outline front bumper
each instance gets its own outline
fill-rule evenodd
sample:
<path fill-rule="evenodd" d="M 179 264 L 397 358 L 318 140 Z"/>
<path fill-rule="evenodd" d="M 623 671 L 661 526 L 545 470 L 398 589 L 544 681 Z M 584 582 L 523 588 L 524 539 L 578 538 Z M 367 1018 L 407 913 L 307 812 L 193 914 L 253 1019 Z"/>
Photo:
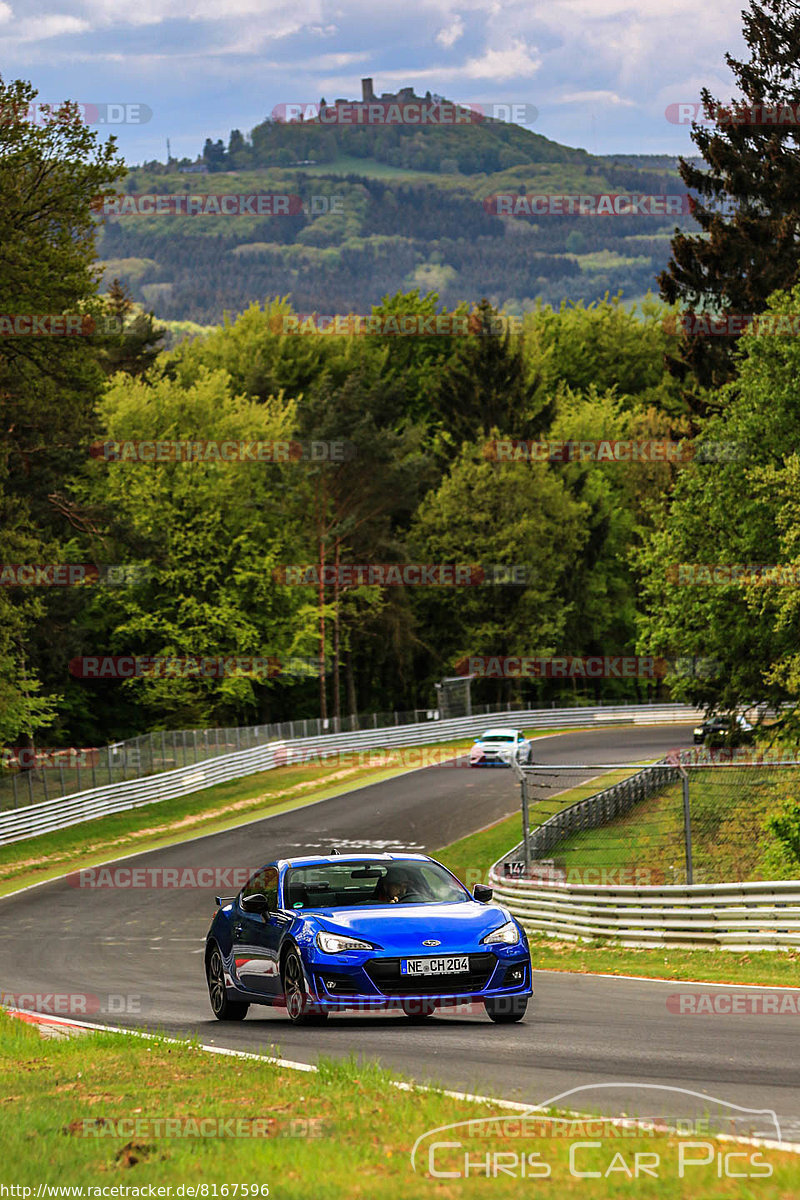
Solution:
<path fill-rule="evenodd" d="M 350 965 L 332 961 L 329 967 L 317 961 L 305 967 L 310 988 L 318 1004 L 331 1009 L 357 1008 L 378 1009 L 407 1006 L 410 1001 L 424 1001 L 446 1007 L 464 1001 L 482 1001 L 488 998 L 511 996 L 528 996 L 532 994 L 532 970 L 528 953 L 519 945 L 496 952 L 488 951 L 469 954 L 470 970 L 464 974 L 407 978 L 400 971 L 401 956 L 365 955 L 361 963 Z"/>
<path fill-rule="evenodd" d="M 477 766 L 511 767 L 511 756 L 505 756 L 499 752 L 491 751 L 483 751 L 478 755 L 470 755 L 470 766 Z"/>

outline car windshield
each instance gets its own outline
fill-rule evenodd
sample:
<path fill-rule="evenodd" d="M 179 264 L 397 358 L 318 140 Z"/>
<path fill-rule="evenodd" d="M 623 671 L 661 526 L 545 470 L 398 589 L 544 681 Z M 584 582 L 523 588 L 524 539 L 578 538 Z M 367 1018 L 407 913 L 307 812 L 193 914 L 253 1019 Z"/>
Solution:
<path fill-rule="evenodd" d="M 503 733 L 487 733 L 483 735 L 482 740 L 496 742 L 515 742 L 515 735 Z"/>
<path fill-rule="evenodd" d="M 284 879 L 284 907 L 295 910 L 314 908 L 346 908 L 389 903 L 451 903 L 470 901 L 470 895 L 446 870 L 437 864 L 412 860 L 394 860 L 390 862 L 367 862 L 362 860 L 308 865 L 289 868 Z"/>

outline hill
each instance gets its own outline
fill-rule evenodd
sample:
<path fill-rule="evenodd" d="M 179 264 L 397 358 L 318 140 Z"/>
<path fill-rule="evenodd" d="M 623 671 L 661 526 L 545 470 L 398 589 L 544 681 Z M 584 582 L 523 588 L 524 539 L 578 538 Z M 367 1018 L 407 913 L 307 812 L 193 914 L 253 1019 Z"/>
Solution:
<path fill-rule="evenodd" d="M 655 287 L 655 277 L 668 261 L 670 238 L 676 224 L 689 225 L 687 216 L 628 214 L 592 217 L 568 211 L 516 217 L 497 215 L 492 196 L 592 196 L 625 193 L 661 195 L 685 191 L 668 156 L 594 156 L 493 118 L 457 127 L 324 125 L 319 119 L 288 121 L 270 117 L 245 138 L 234 129 L 227 145 L 206 142 L 204 159 L 197 165 L 148 163 L 131 171 L 125 186 L 132 195 L 248 197 L 275 194 L 284 198 L 282 211 L 253 211 L 246 203 L 228 216 L 199 203 L 203 211 L 189 216 L 185 202 L 165 202 L 163 213 L 110 216 L 99 233 L 98 247 L 107 282 L 118 276 L 158 317 L 209 324 L 274 295 L 288 295 L 297 310 L 330 313 L 367 311 L 388 294 L 417 287 L 438 292 L 444 304 L 472 303 L 483 296 L 510 312 L 521 313 L 541 301 L 558 305 L 562 299 L 591 301 L 610 291 L 636 300 Z"/>

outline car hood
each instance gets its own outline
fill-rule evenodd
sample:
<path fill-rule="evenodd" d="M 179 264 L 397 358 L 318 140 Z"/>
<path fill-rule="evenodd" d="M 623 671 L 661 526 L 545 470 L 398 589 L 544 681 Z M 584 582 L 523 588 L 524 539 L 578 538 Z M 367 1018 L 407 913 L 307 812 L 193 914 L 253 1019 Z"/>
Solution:
<path fill-rule="evenodd" d="M 315 910 L 320 926 L 333 932 L 343 932 L 379 943 L 384 949 L 425 954 L 479 950 L 481 939 L 508 920 L 509 914 L 501 907 L 473 902 L 452 904 L 401 904 L 372 905 L 365 908 Z M 426 947 L 422 944 L 425 939 L 437 939 L 441 944 L 437 947 Z"/>

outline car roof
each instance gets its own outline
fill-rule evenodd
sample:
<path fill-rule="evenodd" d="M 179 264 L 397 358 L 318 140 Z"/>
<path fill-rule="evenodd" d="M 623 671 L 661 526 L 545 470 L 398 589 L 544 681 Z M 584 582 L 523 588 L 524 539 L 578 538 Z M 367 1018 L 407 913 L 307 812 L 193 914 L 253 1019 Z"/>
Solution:
<path fill-rule="evenodd" d="M 429 856 L 423 854 L 411 852 L 403 852 L 395 853 L 381 852 L 371 853 L 359 852 L 355 853 L 342 853 L 335 855 L 327 855 L 319 854 L 315 855 L 299 856 L 277 860 L 276 866 L 295 866 L 333 864 L 348 862 L 366 862 L 371 863 L 415 860 L 425 862 L 432 861 Z"/>
<path fill-rule="evenodd" d="M 484 738 L 491 736 L 500 735 L 518 734 L 520 731 L 515 728 L 501 727 L 493 727 L 486 730 L 480 736 Z"/>

